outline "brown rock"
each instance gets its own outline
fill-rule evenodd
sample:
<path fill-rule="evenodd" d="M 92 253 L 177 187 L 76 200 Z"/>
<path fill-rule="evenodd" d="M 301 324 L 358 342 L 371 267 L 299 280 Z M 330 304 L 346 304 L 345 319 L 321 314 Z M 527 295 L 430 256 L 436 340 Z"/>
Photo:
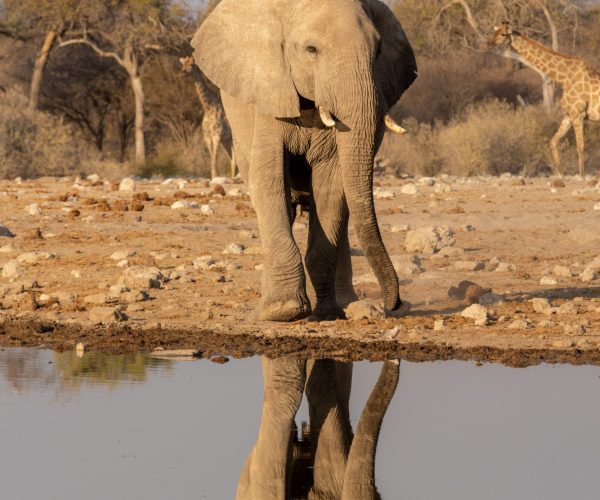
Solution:
<path fill-rule="evenodd" d="M 142 192 L 134 193 L 133 198 L 134 201 L 151 201 L 151 199 L 147 192 L 143 191 L 145 192 Z"/>
<path fill-rule="evenodd" d="M 145 206 L 144 204 L 138 201 L 135 201 L 130 204 L 130 210 L 133 211 L 139 212 L 144 210 Z"/>
<path fill-rule="evenodd" d="M 173 194 L 173 198 L 178 199 L 185 199 L 190 197 L 189 193 L 188 193 L 184 191 L 177 191 Z"/>
<path fill-rule="evenodd" d="M 39 228 L 34 228 L 32 229 L 28 229 L 21 232 L 19 232 L 19 235 L 22 239 L 27 240 L 39 240 L 43 239 L 41 229 Z"/>
<path fill-rule="evenodd" d="M 213 187 L 212 192 L 213 194 L 225 196 L 226 194 L 226 192 L 224 188 L 221 184 L 217 184 Z"/>
<path fill-rule="evenodd" d="M 128 203 L 124 200 L 117 200 L 112 204 L 112 209 L 115 211 L 122 211 L 124 212 L 129 210 L 129 208 Z"/>
<path fill-rule="evenodd" d="M 565 184 L 563 180 L 561 179 L 555 179 L 551 182 L 551 186 L 555 188 L 564 188 L 565 186 Z"/>
<path fill-rule="evenodd" d="M 520 178 L 519 179 L 515 179 L 515 180 L 511 182 L 511 186 L 517 187 L 526 185 L 526 183 L 524 179 Z"/>
<path fill-rule="evenodd" d="M 104 212 L 108 212 L 112 210 L 111 206 L 105 201 L 107 200 L 102 200 L 96 205 L 96 209 L 99 211 Z"/>
<path fill-rule="evenodd" d="M 491 289 L 482 287 L 477 284 L 467 280 L 464 280 L 459 283 L 457 287 L 450 287 L 448 291 L 448 297 L 458 300 L 463 300 L 470 304 L 478 303 L 480 297 L 485 294 L 491 292 Z"/>

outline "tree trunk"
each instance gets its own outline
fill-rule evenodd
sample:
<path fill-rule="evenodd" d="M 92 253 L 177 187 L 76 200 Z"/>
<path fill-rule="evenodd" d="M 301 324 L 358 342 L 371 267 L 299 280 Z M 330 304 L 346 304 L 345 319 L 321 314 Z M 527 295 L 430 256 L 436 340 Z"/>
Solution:
<path fill-rule="evenodd" d="M 141 77 L 137 74 L 135 75 L 130 75 L 132 89 L 134 94 L 135 104 L 135 162 L 137 165 L 144 163 L 146 158 L 145 149 L 144 118 L 144 105 L 145 99 Z"/>
<path fill-rule="evenodd" d="M 30 88 L 29 109 L 33 110 L 37 109 L 39 101 L 39 94 L 43 77 L 43 72 L 48 60 L 51 49 L 57 36 L 57 32 L 54 30 L 47 31 L 47 33 L 42 46 L 36 58 Z"/>
<path fill-rule="evenodd" d="M 543 98 L 543 106 L 546 111 L 552 111 L 555 101 L 555 85 L 553 81 L 546 76 L 542 76 Z"/>

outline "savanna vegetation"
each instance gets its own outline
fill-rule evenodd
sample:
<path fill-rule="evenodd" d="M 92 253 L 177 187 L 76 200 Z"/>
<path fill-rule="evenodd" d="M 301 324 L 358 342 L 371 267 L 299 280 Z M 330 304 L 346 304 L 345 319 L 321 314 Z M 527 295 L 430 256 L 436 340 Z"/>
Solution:
<path fill-rule="evenodd" d="M 0 173 L 1 177 L 56 175 L 97 172 L 116 176 L 134 173 L 145 175 L 207 175 L 209 162 L 200 127 L 202 111 L 195 96 L 192 79 L 180 73 L 179 58 L 191 54 L 188 42 L 200 22 L 217 1 L 149 0 L 0 0 Z M 600 6 L 598 2 L 569 0 L 392 0 L 388 2 L 404 25 L 419 60 L 419 78 L 392 112 L 410 133 L 404 136 L 387 136 L 380 155 L 393 172 L 431 175 L 441 173 L 464 175 L 518 173 L 529 175 L 550 172 L 550 159 L 547 144 L 558 123 L 557 102 L 561 92 L 520 61 L 486 49 L 485 39 L 497 24 L 508 19 L 524 33 L 564 53 L 582 57 L 598 69 Z M 590 171 L 596 171 L 595 159 L 600 158 L 600 130 L 588 123 L 588 150 Z M 565 142 L 568 173 L 575 170 L 575 150 Z M 227 172 L 227 161 L 222 154 L 222 172 Z"/>

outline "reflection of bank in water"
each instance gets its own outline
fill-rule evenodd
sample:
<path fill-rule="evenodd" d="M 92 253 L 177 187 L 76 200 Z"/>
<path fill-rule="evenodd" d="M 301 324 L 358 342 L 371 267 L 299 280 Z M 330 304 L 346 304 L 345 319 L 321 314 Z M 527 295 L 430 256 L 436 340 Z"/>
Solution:
<path fill-rule="evenodd" d="M 375 485 L 374 465 L 377 443 L 383 418 L 396 389 L 399 377 L 399 363 L 384 362 L 379 377 L 366 403 L 354 433 L 350 423 L 349 404 L 352 380 L 352 364 L 329 360 L 303 361 L 291 359 L 270 360 L 263 357 L 264 403 L 257 441 L 249 455 L 238 483 L 237 499 L 265 498 L 322 499 L 344 498 L 369 499 L 380 498 Z M 303 423 L 300 438 L 294 420 L 304 392 L 306 396 L 309 408 L 310 424 Z"/>
<path fill-rule="evenodd" d="M 148 369 L 170 372 L 173 366 L 171 361 L 151 358 L 141 353 L 133 353 L 121 355 L 113 355 L 97 352 L 89 352 L 81 355 L 74 351 L 50 353 L 33 349 L 13 349 L 0 352 L 0 370 L 4 378 L 16 393 L 23 393 L 31 389 L 48 389 L 55 388 L 57 394 L 76 393 L 84 384 L 104 385 L 115 389 L 120 383 L 141 383 L 146 381 Z"/>

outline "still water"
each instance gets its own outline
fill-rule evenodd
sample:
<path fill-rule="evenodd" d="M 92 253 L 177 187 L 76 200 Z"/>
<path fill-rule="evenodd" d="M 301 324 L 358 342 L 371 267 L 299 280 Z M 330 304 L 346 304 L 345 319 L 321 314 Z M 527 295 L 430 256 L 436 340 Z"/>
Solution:
<path fill-rule="evenodd" d="M 348 413 L 346 403 L 350 379 L 348 366 L 328 361 L 307 368 L 300 362 L 281 360 L 263 362 L 269 402 L 263 411 L 263 375 L 260 358 L 251 358 L 218 365 L 202 360 L 189 362 L 158 360 L 140 355 L 112 356 L 88 352 L 82 359 L 71 353 L 16 349 L 0 351 L 0 498 L 10 500 L 151 499 L 234 499 L 239 482 L 241 492 L 263 487 L 262 499 L 277 488 L 285 492 L 285 477 L 280 477 L 286 449 L 294 450 L 289 498 L 302 497 L 311 485 L 338 495 L 343 489 L 354 498 L 375 498 L 369 463 L 376 450 L 374 483 L 382 499 L 597 499 L 600 489 L 600 367 L 542 366 L 516 370 L 497 365 L 476 366 L 468 362 L 403 363 L 354 363 Z M 298 428 L 310 420 L 312 429 L 321 428 L 315 452 L 307 440 L 288 445 L 294 418 Z M 246 459 L 254 446 L 252 466 L 242 475 Z M 297 414 L 294 406 L 299 402 L 307 379 L 306 391 Z"/>

